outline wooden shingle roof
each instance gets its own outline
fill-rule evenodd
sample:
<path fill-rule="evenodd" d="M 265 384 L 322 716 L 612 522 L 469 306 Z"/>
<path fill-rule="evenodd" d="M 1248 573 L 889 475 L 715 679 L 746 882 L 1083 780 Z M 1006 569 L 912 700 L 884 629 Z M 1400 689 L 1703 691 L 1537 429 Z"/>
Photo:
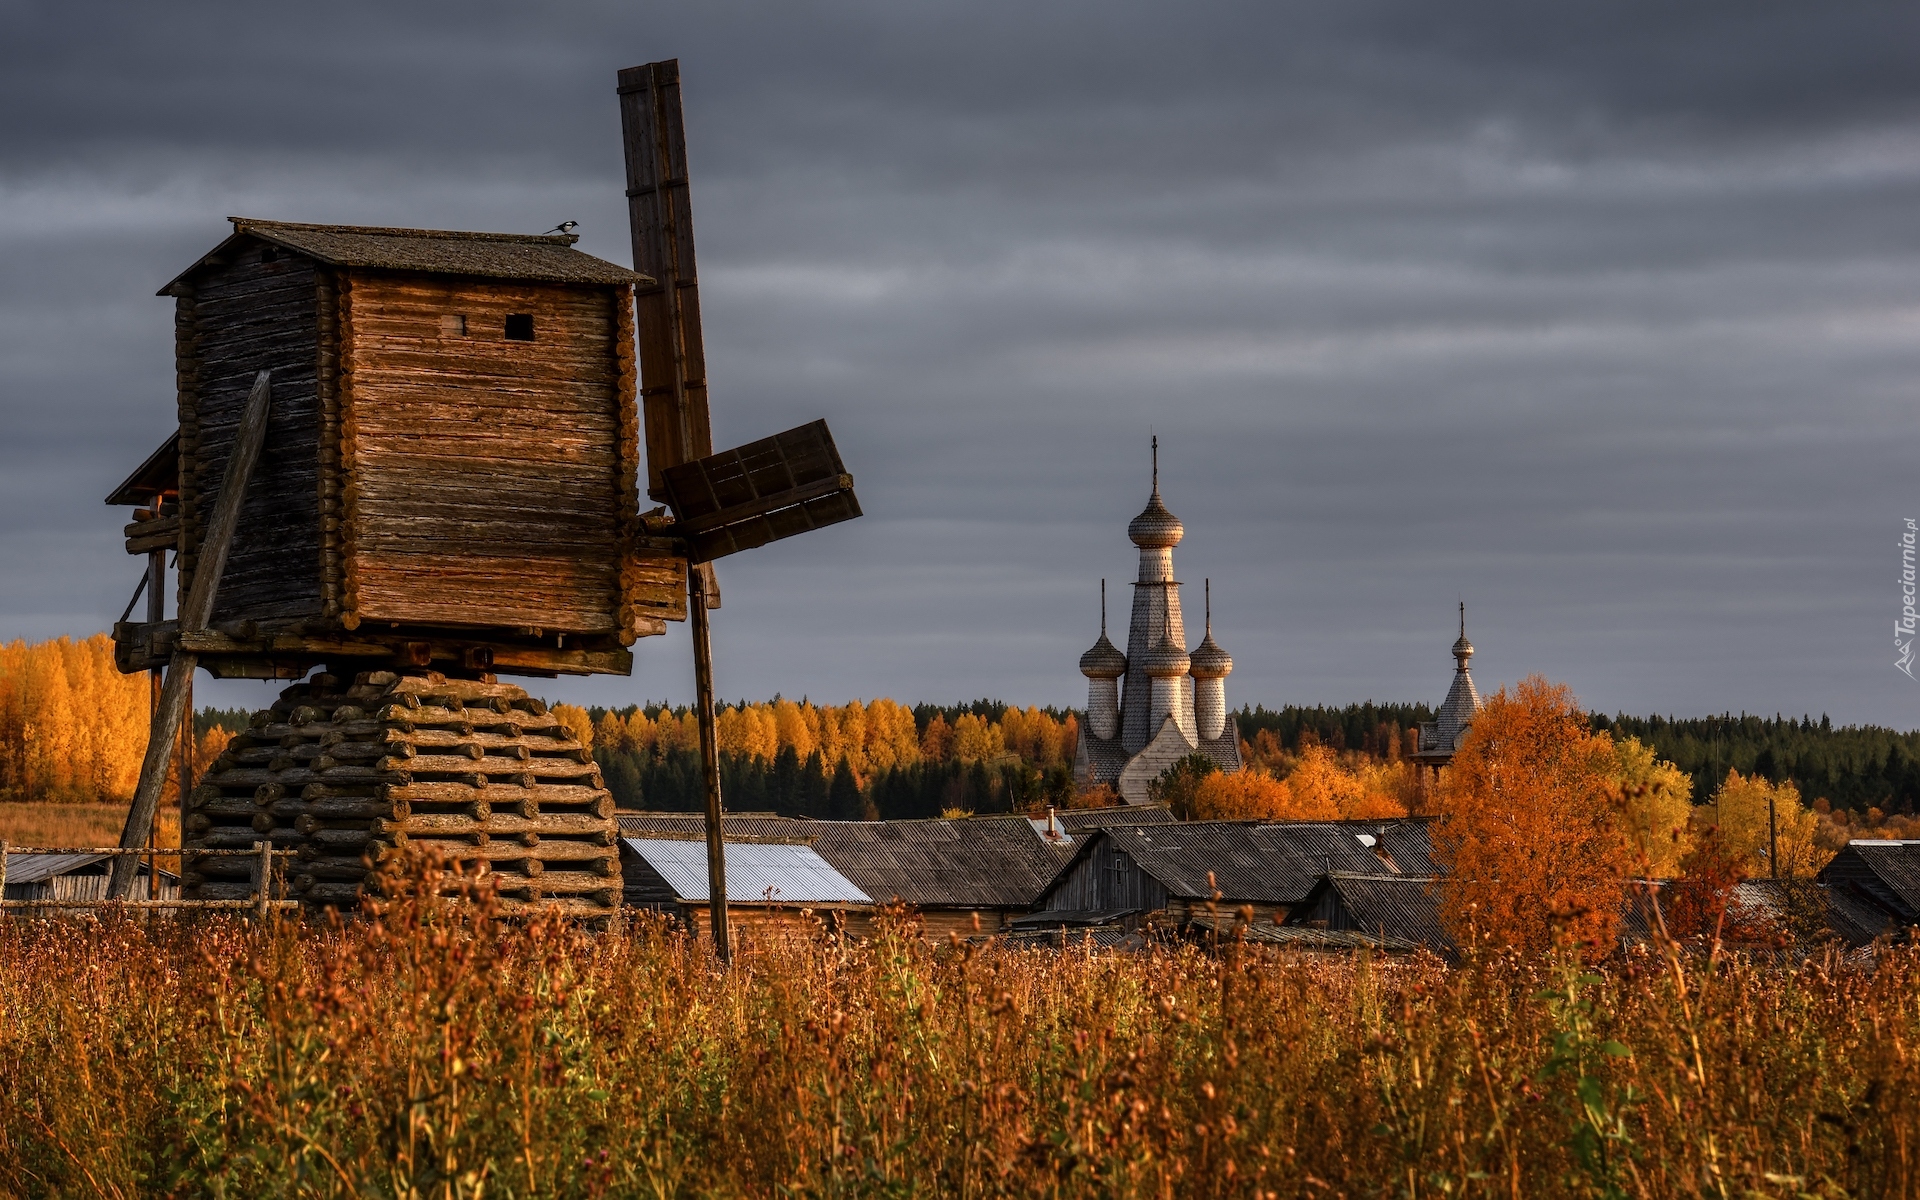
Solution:
<path fill-rule="evenodd" d="M 221 262 L 238 242 L 251 238 L 268 242 L 330 266 L 559 283 L 592 284 L 650 284 L 649 277 L 571 248 L 578 238 L 571 234 L 532 235 L 291 223 L 230 216 L 235 233 L 160 290 L 165 296 L 204 267 Z"/>

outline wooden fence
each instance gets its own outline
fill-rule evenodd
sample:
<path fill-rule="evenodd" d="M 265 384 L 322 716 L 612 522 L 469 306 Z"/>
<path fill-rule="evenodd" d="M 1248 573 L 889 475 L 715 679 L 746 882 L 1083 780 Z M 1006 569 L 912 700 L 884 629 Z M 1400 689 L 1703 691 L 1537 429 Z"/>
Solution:
<path fill-rule="evenodd" d="M 73 848 L 13 847 L 0 840 L 0 910 L 126 910 L 251 911 L 264 918 L 270 910 L 299 908 L 299 901 L 285 897 L 284 870 L 276 872 L 274 860 L 295 857 L 297 850 L 274 850 L 267 841 L 255 841 L 253 849 L 193 850 L 196 856 L 250 857 L 256 861 L 253 876 L 255 895 L 250 899 L 197 900 L 153 898 L 152 881 L 159 879 L 158 859 L 179 856 L 180 850 L 154 847 L 97 847 Z M 71 896 L 5 900 L 9 856 L 42 856 L 46 855 L 99 858 L 151 857 L 148 870 L 149 898 L 113 900 L 102 897 Z"/>

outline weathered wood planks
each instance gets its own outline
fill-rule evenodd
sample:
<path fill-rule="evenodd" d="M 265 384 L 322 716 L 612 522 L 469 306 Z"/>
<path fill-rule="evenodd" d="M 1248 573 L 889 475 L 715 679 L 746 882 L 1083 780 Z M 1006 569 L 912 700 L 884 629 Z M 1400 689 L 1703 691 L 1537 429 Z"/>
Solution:
<path fill-rule="evenodd" d="M 353 441 L 344 489 L 351 528 L 349 625 L 378 621 L 461 627 L 537 627 L 557 633 L 614 635 L 625 626 L 621 593 L 622 451 L 618 314 L 605 289 L 414 277 L 367 276 L 353 281 L 346 424 Z M 534 340 L 508 340 L 505 319 L 513 313 L 532 316 Z M 440 318 L 461 316 L 457 334 Z"/>
<path fill-rule="evenodd" d="M 181 595 L 190 589 L 247 383 L 261 366 L 275 370 L 276 398 L 260 472 L 249 492 L 212 623 L 234 638 L 208 665 L 225 675 L 298 677 L 318 661 L 356 656 L 417 664 L 427 642 L 434 662 L 528 673 L 629 671 L 631 656 L 618 649 L 684 615 L 684 562 L 644 544 L 638 476 L 642 451 L 632 273 L 571 251 L 567 240 L 417 232 L 424 259 L 448 263 L 445 271 L 326 256 L 249 232 L 272 224 L 236 220 L 236 235 L 174 282 L 181 474 L 179 516 L 126 534 L 133 553 L 179 546 Z M 172 651 L 178 630 L 119 625 L 117 659 L 126 668 Z M 336 249 L 360 235 L 377 236 L 376 259 L 410 232 L 281 226 Z M 486 269 L 463 274 L 458 265 L 486 260 Z M 447 658 L 448 639 L 469 641 Z"/>
<path fill-rule="evenodd" d="M 191 441 L 183 435 L 182 508 L 186 549 L 179 572 L 183 596 L 191 587 L 205 533 L 204 520 L 216 500 L 225 461 L 256 371 L 274 371 L 274 404 L 259 468 L 249 486 L 213 620 L 318 615 L 320 611 L 319 438 L 316 381 L 319 346 L 316 269 L 308 260 L 283 255 L 266 262 L 257 248 L 201 275 L 192 295 L 193 430 Z"/>

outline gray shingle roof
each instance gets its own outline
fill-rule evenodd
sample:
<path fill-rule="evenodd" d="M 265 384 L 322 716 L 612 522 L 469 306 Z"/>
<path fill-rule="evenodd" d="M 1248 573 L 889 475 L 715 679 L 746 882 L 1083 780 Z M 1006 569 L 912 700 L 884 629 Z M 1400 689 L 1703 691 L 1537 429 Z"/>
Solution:
<path fill-rule="evenodd" d="M 562 283 L 593 284 L 650 284 L 648 277 L 571 248 L 577 238 L 570 234 L 530 235 L 289 223 L 230 216 L 235 233 L 160 291 L 164 295 L 238 240 L 251 235 L 332 266 Z"/>
<path fill-rule="evenodd" d="M 1438 881 L 1430 878 L 1333 873 L 1316 885 L 1315 894 L 1303 903 L 1300 911 L 1318 910 L 1317 902 L 1323 889 L 1336 897 L 1342 914 L 1337 926 L 1384 939 L 1382 945 L 1392 942 L 1424 946 L 1438 953 L 1451 953 L 1456 947 L 1440 921 L 1441 890 Z"/>
<path fill-rule="evenodd" d="M 1369 874 L 1390 871 L 1431 873 L 1425 821 L 1404 819 L 1396 821 L 1284 823 L 1208 822 L 1175 823 L 1162 826 L 1124 826 L 1107 829 L 1106 834 L 1173 897 L 1207 901 L 1217 889 L 1224 904 L 1247 902 L 1293 905 L 1302 902 L 1319 878 L 1331 871 Z M 1389 846 L 1390 863 L 1377 854 L 1370 843 Z"/>
<path fill-rule="evenodd" d="M 1449 753 L 1455 749 L 1461 733 L 1471 724 L 1482 704 L 1468 667 L 1464 663 L 1458 666 L 1447 696 L 1438 710 L 1434 721 L 1420 725 L 1420 747 L 1421 752 L 1436 751 Z"/>
<path fill-rule="evenodd" d="M 1025 815 L 1009 814 L 958 819 L 867 822 L 818 821 L 770 816 L 726 816 L 723 827 L 728 837 L 743 836 L 805 841 L 827 863 L 879 903 L 893 899 L 920 908 L 1025 908 L 1031 905 L 1059 868 L 1085 840 L 1084 831 L 1121 818 L 1140 826 L 1170 821 L 1165 809 L 1060 810 L 1055 817 L 1068 837 L 1050 845 Z M 705 827 L 699 814 L 661 813 L 620 813 L 618 819 L 624 835 L 673 834 L 700 835 Z"/>

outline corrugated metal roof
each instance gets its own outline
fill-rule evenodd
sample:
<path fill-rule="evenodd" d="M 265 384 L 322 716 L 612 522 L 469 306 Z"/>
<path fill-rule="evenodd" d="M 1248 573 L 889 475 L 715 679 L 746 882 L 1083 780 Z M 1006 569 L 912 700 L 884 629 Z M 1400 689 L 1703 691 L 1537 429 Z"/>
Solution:
<path fill-rule="evenodd" d="M 1887 889 L 1897 897 L 1907 910 L 1903 915 L 1909 919 L 1920 918 L 1920 841 L 1861 840 L 1850 842 L 1847 849 L 1857 851 L 1862 860 Z"/>
<path fill-rule="evenodd" d="M 6 879 L 9 884 L 37 883 L 53 877 L 76 872 L 93 865 L 106 862 L 109 856 L 102 854 L 21 854 L 9 852 L 6 856 Z"/>
<path fill-rule="evenodd" d="M 396 228 L 301 224 L 230 216 L 234 234 L 160 290 L 163 295 L 244 236 L 261 238 L 327 265 L 561 283 L 602 284 L 650 284 L 648 277 L 572 248 L 577 236 L 569 234 L 527 235 Z"/>
<path fill-rule="evenodd" d="M 1045 910 L 1028 914 L 1012 919 L 1009 927 L 1015 931 L 1069 926 L 1080 927 L 1113 924 L 1139 914 L 1141 910 L 1133 908 L 1082 910 Z"/>
<path fill-rule="evenodd" d="M 1337 895 L 1344 913 L 1343 924 L 1350 930 L 1428 947 L 1438 953 L 1451 953 L 1456 947 L 1440 921 L 1441 888 L 1437 880 L 1398 876 L 1334 874 L 1324 884 Z"/>
<path fill-rule="evenodd" d="M 1286 946 L 1299 949 L 1345 951 L 1364 949 L 1375 949 L 1401 953 L 1410 953 L 1422 948 L 1421 943 L 1407 939 L 1349 930 L 1327 930 L 1256 923 L 1244 929 L 1244 937 L 1250 942 Z M 1235 935 L 1243 931 L 1234 930 Z"/>
<path fill-rule="evenodd" d="M 1070 836 L 1050 843 L 1023 814 L 1002 814 L 953 819 L 864 822 L 819 821 L 771 816 L 725 816 L 725 834 L 805 840 L 827 862 L 879 902 L 893 899 L 918 908 L 1028 908 L 1085 839 L 1083 832 L 1122 819 L 1144 826 L 1166 825 L 1172 820 L 1164 808 L 1057 810 L 1056 821 Z M 620 813 L 617 820 L 628 835 L 661 834 L 699 835 L 705 830 L 702 816 L 689 813 Z"/>
<path fill-rule="evenodd" d="M 1303 901 L 1320 877 L 1333 870 L 1370 875 L 1405 869 L 1410 862 L 1432 873 L 1424 820 L 1272 823 L 1214 822 L 1173 823 L 1162 826 L 1108 828 L 1107 835 L 1173 896 L 1206 901 L 1217 890 L 1226 903 L 1251 902 L 1293 905 Z M 1375 852 L 1389 846 L 1391 862 Z"/>
<path fill-rule="evenodd" d="M 752 842 L 726 844 L 726 876 L 728 903 L 872 903 L 872 898 L 821 858 L 809 845 Z M 661 877 L 681 901 L 704 902 L 710 898 L 705 842 L 628 837 L 625 843 Z"/>

